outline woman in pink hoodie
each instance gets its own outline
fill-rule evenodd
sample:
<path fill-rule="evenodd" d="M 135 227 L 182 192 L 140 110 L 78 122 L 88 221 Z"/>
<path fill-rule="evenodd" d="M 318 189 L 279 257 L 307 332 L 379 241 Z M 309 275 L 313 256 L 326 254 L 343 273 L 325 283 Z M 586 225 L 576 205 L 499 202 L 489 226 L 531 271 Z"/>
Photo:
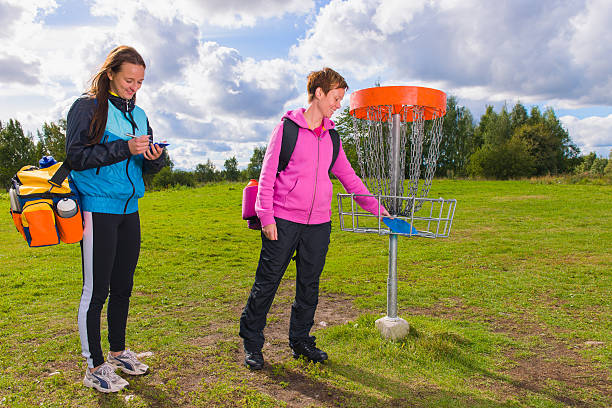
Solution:
<path fill-rule="evenodd" d="M 252 369 L 262 369 L 264 362 L 262 351 L 266 317 L 282 277 L 294 253 L 297 267 L 296 295 L 291 312 L 289 335 L 289 343 L 295 358 L 303 356 L 312 361 L 321 362 L 328 358 L 327 354 L 316 347 L 315 337 L 310 335 L 318 300 L 319 279 L 324 266 L 331 233 L 331 205 L 333 186 L 328 173 L 333 154 L 333 145 L 329 132 L 335 125 L 329 118 L 339 107 L 348 87 L 342 76 L 329 67 L 309 74 L 307 88 L 310 106 L 306 109 L 299 109 L 287 112 L 272 133 L 263 162 L 255 208 L 262 225 L 262 247 L 254 284 L 240 319 L 240 336 L 244 339 L 245 365 Z M 331 170 L 349 193 L 371 194 L 352 168 L 341 146 L 338 156 Z M 277 173 L 283 133 L 283 123 L 288 119 L 299 127 L 297 141 L 289 162 L 283 171 Z M 389 216 L 388 212 L 372 197 L 357 197 L 360 206 L 374 215 Z"/>

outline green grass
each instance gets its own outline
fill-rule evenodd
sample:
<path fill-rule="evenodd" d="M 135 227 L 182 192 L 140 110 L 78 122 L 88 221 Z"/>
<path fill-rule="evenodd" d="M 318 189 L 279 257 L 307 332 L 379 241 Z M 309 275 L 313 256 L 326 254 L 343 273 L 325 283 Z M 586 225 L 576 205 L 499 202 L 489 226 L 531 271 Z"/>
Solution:
<path fill-rule="evenodd" d="M 258 233 L 248 230 L 240 217 L 242 184 L 215 184 L 199 188 L 152 192 L 141 201 L 142 245 L 128 325 L 128 346 L 138 351 L 152 351 L 150 376 L 130 379 L 131 388 L 115 395 L 102 395 L 82 386 L 83 364 L 75 319 L 81 290 L 80 252 L 78 244 L 29 249 L 15 230 L 8 214 L 0 222 L 0 287 L 0 407 L 59 407 L 98 406 L 119 407 L 233 406 L 240 407 L 314 406 L 373 407 L 401 406 L 434 407 L 556 407 L 569 405 L 604 406 L 611 405 L 612 322 L 612 187 L 603 185 L 557 185 L 522 181 L 500 182 L 435 180 L 430 197 L 456 198 L 458 202 L 451 237 L 437 240 L 399 237 L 398 267 L 400 315 L 411 324 L 410 335 L 398 343 L 381 340 L 373 322 L 386 312 L 387 237 L 340 232 L 334 207 L 332 241 L 320 287 L 324 294 L 338 294 L 352 301 L 360 316 L 356 320 L 317 331 L 317 344 L 331 355 L 329 362 L 319 366 L 290 358 L 288 347 L 265 372 L 253 373 L 242 367 L 238 317 L 252 284 L 260 246 Z M 292 264 L 284 279 L 295 279 L 295 269 Z M 573 375 L 553 375 L 573 369 Z M 584 345 L 588 341 L 604 342 L 593 346 Z"/>

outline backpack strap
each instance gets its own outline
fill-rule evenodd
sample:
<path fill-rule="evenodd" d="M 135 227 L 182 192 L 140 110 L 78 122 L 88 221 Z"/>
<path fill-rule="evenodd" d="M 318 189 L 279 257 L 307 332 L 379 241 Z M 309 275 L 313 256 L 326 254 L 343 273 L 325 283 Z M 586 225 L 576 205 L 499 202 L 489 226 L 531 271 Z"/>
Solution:
<path fill-rule="evenodd" d="M 71 170 L 71 168 L 67 161 L 64 161 L 54 174 L 48 181 L 53 187 L 61 187 L 63 182 L 68 176 Z"/>
<path fill-rule="evenodd" d="M 278 165 L 277 174 L 283 171 L 287 166 L 289 162 L 296 144 L 298 135 L 299 128 L 297 124 L 288 118 L 283 118 L 283 130 L 281 150 L 279 156 L 279 161 Z"/>
<path fill-rule="evenodd" d="M 334 165 L 339 154 L 340 146 L 340 136 L 338 132 L 334 129 L 330 129 L 329 132 L 332 142 L 333 146 L 333 150 L 332 159 L 328 172 L 332 172 L 331 171 Z"/>
<path fill-rule="evenodd" d="M 283 118 L 283 130 L 281 150 L 279 156 L 279 160 L 277 174 L 283 171 L 287 166 L 289 162 L 296 144 L 299 130 L 299 126 L 294 122 L 287 118 Z M 333 145 L 332 160 L 328 172 L 331 172 L 334 165 L 339 154 L 340 146 L 340 134 L 334 129 L 330 129 L 329 132 Z"/>

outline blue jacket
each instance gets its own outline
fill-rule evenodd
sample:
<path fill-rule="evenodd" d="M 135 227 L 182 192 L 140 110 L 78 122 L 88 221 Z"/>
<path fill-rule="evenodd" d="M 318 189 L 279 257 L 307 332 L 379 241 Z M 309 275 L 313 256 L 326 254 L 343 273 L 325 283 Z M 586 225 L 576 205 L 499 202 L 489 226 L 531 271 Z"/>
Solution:
<path fill-rule="evenodd" d="M 72 168 L 71 177 L 80 195 L 82 211 L 116 214 L 128 214 L 138 211 L 138 199 L 144 195 L 143 171 L 150 172 L 159 171 L 163 165 L 163 156 L 154 161 L 145 160 L 142 154 L 133 156 L 129 150 L 127 133 L 137 135 L 152 135 L 146 115 L 143 110 L 134 104 L 132 100 L 126 100 L 113 96 L 109 96 L 107 123 L 103 138 L 98 144 L 89 145 L 89 127 L 96 105 L 96 100 L 87 96 L 83 96 L 75 101 L 67 116 L 66 144 L 67 160 Z"/>

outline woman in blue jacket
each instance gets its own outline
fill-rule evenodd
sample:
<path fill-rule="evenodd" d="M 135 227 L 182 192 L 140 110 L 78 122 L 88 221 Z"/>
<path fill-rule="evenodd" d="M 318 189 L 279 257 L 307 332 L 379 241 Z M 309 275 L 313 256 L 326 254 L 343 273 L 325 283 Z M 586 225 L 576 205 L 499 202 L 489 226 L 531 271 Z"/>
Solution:
<path fill-rule="evenodd" d="M 79 193 L 84 221 L 84 235 L 81 243 L 83 278 L 83 287 L 78 316 L 78 323 L 83 356 L 88 360 L 83 384 L 103 392 L 117 392 L 129 384 L 114 372 L 117 368 L 131 375 L 144 374 L 149 368 L 137 359 L 135 354 L 125 347 L 125 333 L 134 273 L 138 261 L 140 246 L 140 229 L 138 201 L 144 194 L 143 172 L 157 172 L 163 167 L 163 149 L 153 143 L 152 131 L 144 111 L 135 105 L 136 93 L 142 85 L 146 66 L 143 59 L 135 49 L 125 46 L 119 46 L 110 52 L 101 68 L 93 78 L 89 90 L 73 104 L 67 116 L 66 158 L 72 169 L 71 176 Z M 108 296 L 107 315 L 110 350 L 105 363 L 100 343 L 100 325 L 101 311 Z"/>

